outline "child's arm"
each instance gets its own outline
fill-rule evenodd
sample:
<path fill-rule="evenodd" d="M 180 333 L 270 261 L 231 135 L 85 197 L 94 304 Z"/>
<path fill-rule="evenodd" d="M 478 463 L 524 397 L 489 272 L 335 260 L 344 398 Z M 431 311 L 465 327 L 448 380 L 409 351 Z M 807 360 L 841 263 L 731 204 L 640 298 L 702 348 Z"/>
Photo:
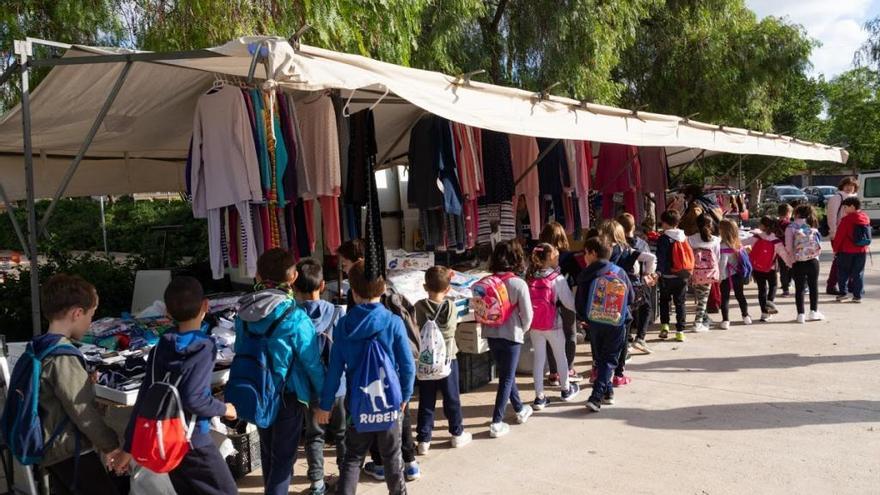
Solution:
<path fill-rule="evenodd" d="M 178 389 L 185 414 L 205 418 L 225 416 L 227 409 L 225 403 L 215 398 L 211 392 L 212 373 L 214 368 L 214 361 L 216 353 L 213 341 L 195 353 L 191 355 L 180 379 Z"/>
<path fill-rule="evenodd" d="M 574 296 L 564 276 L 558 276 L 554 282 L 554 288 L 557 300 L 562 306 L 570 311 L 575 311 L 575 305 Z"/>
<path fill-rule="evenodd" d="M 586 315 L 585 313 L 588 302 L 590 284 L 591 280 L 584 279 L 579 277 L 575 300 L 575 311 L 579 320 L 586 320 Z"/>
<path fill-rule="evenodd" d="M 524 280 L 515 277 L 508 281 L 512 282 L 509 287 L 514 288 L 514 293 L 517 297 L 517 301 L 513 301 L 517 304 L 517 311 L 520 317 L 524 331 L 527 331 L 531 326 L 533 315 L 533 310 L 529 293 L 528 288 Z"/>
<path fill-rule="evenodd" d="M 788 251 L 782 243 L 776 243 L 774 249 L 776 254 L 778 258 L 782 259 L 783 262 L 789 267 L 793 266 L 794 261 L 793 257 Z"/>
<path fill-rule="evenodd" d="M 444 339 L 454 339 L 457 330 L 458 318 L 458 313 L 457 309 L 455 305 L 452 301 L 448 301 L 444 304 L 447 304 L 449 309 L 449 317 L 447 320 L 447 324 L 444 331 L 442 332 Z"/>
<path fill-rule="evenodd" d="M 794 229 L 789 227 L 790 228 L 786 228 L 785 235 L 785 247 L 790 257 L 794 259 Z"/>
<path fill-rule="evenodd" d="M 62 355 L 53 357 L 45 364 L 45 370 L 47 374 L 55 395 L 70 420 L 80 432 L 86 436 L 96 450 L 107 453 L 115 450 L 119 445 L 117 435 L 104 421 L 104 417 L 100 413 L 95 406 L 95 399 L 94 386 L 81 362 L 78 357 Z"/>
<path fill-rule="evenodd" d="M 310 319 L 302 312 L 297 313 L 302 315 L 301 320 L 295 323 L 297 327 L 293 334 L 293 348 L 295 355 L 294 366 L 299 365 L 306 373 L 315 393 L 320 394 L 322 393 L 325 376 L 323 365 L 321 361 L 321 352 L 319 344 L 318 335 Z"/>
<path fill-rule="evenodd" d="M 321 410 L 326 411 L 331 411 L 333 404 L 335 400 L 335 396 L 340 386 L 341 378 L 344 368 L 344 361 L 342 351 L 342 346 L 340 340 L 340 336 L 342 332 L 342 325 L 345 319 L 340 319 L 337 323 L 333 331 L 333 338 L 334 344 L 331 349 L 329 365 L 326 374 L 321 394 L 320 405 Z"/>
<path fill-rule="evenodd" d="M 646 273 L 641 273 L 642 276 L 646 275 L 650 275 L 655 273 L 657 265 L 657 257 L 653 253 L 647 252 L 640 252 L 637 261 L 644 264 L 644 272 Z"/>
<path fill-rule="evenodd" d="M 406 328 L 403 322 L 398 316 L 393 319 L 393 352 L 397 364 L 403 404 L 408 403 L 412 395 L 415 377 L 415 365 L 410 346 Z"/>

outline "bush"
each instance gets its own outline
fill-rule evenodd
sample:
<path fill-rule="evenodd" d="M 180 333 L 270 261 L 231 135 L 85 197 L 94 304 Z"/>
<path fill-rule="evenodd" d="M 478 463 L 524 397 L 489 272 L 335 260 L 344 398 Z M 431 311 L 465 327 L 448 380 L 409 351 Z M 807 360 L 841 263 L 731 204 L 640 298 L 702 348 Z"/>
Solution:
<path fill-rule="evenodd" d="M 117 316 L 130 309 L 134 286 L 135 271 L 144 268 L 144 259 L 135 258 L 125 262 L 119 262 L 89 254 L 77 257 L 53 255 L 47 263 L 38 267 L 41 283 L 57 273 L 66 273 L 78 275 L 95 285 L 100 299 L 96 317 Z M 8 341 L 22 341 L 30 339 L 32 335 L 31 319 L 30 270 L 22 270 L 17 278 L 8 278 L 5 284 L 0 284 L 0 328 Z M 45 330 L 46 324 L 45 320 L 42 326 Z"/>

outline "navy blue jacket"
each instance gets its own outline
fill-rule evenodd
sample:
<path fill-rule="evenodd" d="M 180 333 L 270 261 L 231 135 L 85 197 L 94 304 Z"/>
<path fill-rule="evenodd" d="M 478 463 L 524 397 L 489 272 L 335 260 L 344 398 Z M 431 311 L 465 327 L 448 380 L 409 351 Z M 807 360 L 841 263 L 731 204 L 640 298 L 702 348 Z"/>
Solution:
<path fill-rule="evenodd" d="M 211 386 L 216 350 L 212 339 L 199 330 L 179 333 L 175 330 L 164 333 L 148 361 L 146 374 L 131 416 L 125 437 L 125 451 L 130 452 L 135 420 L 142 400 L 153 381 L 151 374 L 155 360 L 155 380 L 163 380 L 166 374 L 170 372 L 172 381 L 181 376 L 178 388 L 186 420 L 189 421 L 193 414 L 198 418 L 191 440 L 194 449 L 214 445 L 209 433 L 210 418 L 225 415 L 226 408 L 225 403 L 213 397 Z"/>

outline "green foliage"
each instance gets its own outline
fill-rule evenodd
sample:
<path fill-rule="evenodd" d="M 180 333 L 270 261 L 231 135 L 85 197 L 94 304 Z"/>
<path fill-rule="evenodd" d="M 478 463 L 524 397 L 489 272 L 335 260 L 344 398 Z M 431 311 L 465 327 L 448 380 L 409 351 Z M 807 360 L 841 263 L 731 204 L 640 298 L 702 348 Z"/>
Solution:
<path fill-rule="evenodd" d="M 843 73 L 828 83 L 825 87 L 829 128 L 829 141 L 845 143 L 850 153 L 850 165 L 854 168 L 876 168 L 880 162 L 880 92 L 880 74 L 868 68 L 862 67 Z"/>
<path fill-rule="evenodd" d="M 39 267 L 40 281 L 43 282 L 56 273 L 65 273 L 79 275 L 96 286 L 100 300 L 96 318 L 108 316 L 117 316 L 130 309 L 136 270 L 143 268 L 143 260 L 136 258 L 122 263 L 87 254 L 79 257 L 59 256 L 50 257 L 49 262 Z M 0 327 L 9 341 L 21 341 L 29 339 L 32 335 L 31 320 L 30 273 L 27 269 L 19 274 L 18 278 L 8 278 L 4 284 L 0 284 Z"/>

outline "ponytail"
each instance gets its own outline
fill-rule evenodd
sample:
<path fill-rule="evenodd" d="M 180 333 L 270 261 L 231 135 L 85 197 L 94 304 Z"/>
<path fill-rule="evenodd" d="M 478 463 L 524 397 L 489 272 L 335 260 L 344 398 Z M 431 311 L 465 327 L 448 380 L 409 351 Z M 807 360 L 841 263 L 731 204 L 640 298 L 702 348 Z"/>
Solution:
<path fill-rule="evenodd" d="M 538 272 L 548 267 L 550 261 L 558 251 L 555 247 L 548 243 L 539 243 L 532 251 L 530 258 L 530 263 L 526 277 L 528 279 L 535 279 Z"/>
<path fill-rule="evenodd" d="M 713 221 L 711 217 L 706 213 L 701 213 L 697 218 L 696 222 L 699 233 L 701 238 L 703 242 L 709 242 L 712 238 L 713 225 Z"/>

